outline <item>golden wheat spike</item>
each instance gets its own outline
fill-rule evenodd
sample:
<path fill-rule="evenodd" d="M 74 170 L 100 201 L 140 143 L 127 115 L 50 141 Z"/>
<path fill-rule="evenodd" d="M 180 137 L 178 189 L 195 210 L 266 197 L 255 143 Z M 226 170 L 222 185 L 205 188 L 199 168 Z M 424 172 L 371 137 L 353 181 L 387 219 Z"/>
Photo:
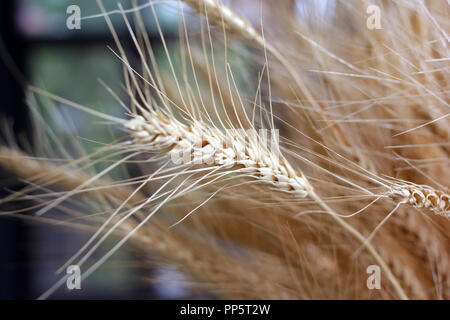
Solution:
<path fill-rule="evenodd" d="M 450 218 L 450 195 L 444 192 L 436 190 L 429 186 L 418 185 L 412 184 L 404 184 L 394 185 L 389 193 L 389 196 L 396 201 L 400 201 L 402 203 L 411 205 L 417 208 L 424 208 L 444 217 Z"/>
<path fill-rule="evenodd" d="M 145 117 L 137 116 L 125 124 L 126 128 L 130 129 L 134 138 L 134 142 L 141 145 L 143 150 L 153 151 L 158 150 L 167 150 L 173 161 L 179 155 L 187 155 L 186 159 L 178 159 L 185 164 L 211 164 L 228 169 L 235 168 L 240 174 L 249 175 L 262 182 L 273 186 L 277 190 L 303 198 L 310 194 L 313 188 L 302 174 L 294 170 L 292 166 L 281 156 L 269 151 L 265 146 L 261 146 L 256 135 L 241 136 L 238 130 L 230 130 L 231 134 L 226 134 L 199 121 L 194 121 L 191 126 L 186 126 L 175 119 L 166 117 L 159 113 Z"/>

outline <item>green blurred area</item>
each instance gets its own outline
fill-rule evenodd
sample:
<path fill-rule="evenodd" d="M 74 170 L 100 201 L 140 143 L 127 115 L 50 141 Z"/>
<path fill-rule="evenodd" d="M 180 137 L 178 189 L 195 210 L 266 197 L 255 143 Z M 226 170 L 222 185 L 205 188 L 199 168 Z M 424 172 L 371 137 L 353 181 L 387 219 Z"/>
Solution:
<path fill-rule="evenodd" d="M 29 60 L 29 68 L 33 84 L 49 92 L 74 102 L 79 103 L 91 109 L 98 110 L 112 115 L 121 116 L 123 110 L 114 98 L 100 83 L 99 78 L 116 88 L 121 83 L 122 71 L 120 61 L 111 54 L 107 54 L 106 50 L 102 47 L 76 48 L 69 48 L 55 47 L 46 45 L 33 50 Z M 66 134 L 78 134 L 82 137 L 93 137 L 97 140 L 103 142 L 110 140 L 111 136 L 105 134 L 104 126 L 100 124 L 101 119 L 67 106 L 61 105 L 46 99 L 39 99 L 42 103 L 41 108 L 51 126 L 57 133 Z M 60 118 L 51 116 L 52 111 L 64 114 L 72 123 L 61 123 Z M 59 109 L 52 109 L 50 105 L 54 105 Z"/>
<path fill-rule="evenodd" d="M 76 31 L 78 35 L 83 34 L 91 35 L 109 33 L 104 17 L 93 17 L 103 13 L 95 0 L 19 0 L 19 12 L 18 19 L 19 25 L 25 32 L 32 36 L 62 38 L 72 36 L 74 32 L 66 27 L 66 21 L 68 17 L 67 10 L 71 5 L 75 5 L 80 8 L 82 20 L 81 23 L 81 29 Z M 149 0 L 102 0 L 106 12 L 112 13 L 109 16 L 112 22 L 119 32 L 126 30 L 126 26 L 120 13 L 113 13 L 111 12 L 119 10 L 118 3 L 122 4 L 123 10 L 129 10 L 134 2 L 142 8 L 140 12 L 147 26 L 147 30 L 151 33 L 156 32 L 155 13 L 163 29 L 170 32 L 176 31 L 176 20 L 178 16 L 177 10 L 178 7 L 176 2 L 159 3 L 157 1 L 154 6 L 147 6 Z M 132 14 L 128 14 L 128 18 L 132 19 Z M 87 17 L 91 17 L 89 19 L 82 19 Z"/>
<path fill-rule="evenodd" d="M 17 17 L 19 28 L 26 38 L 35 39 L 28 53 L 27 69 L 32 84 L 49 92 L 92 109 L 123 118 L 124 111 L 116 99 L 100 84 L 99 79 L 105 82 L 125 103 L 129 100 L 121 87 L 123 83 L 122 62 L 108 49 L 110 32 L 103 16 L 81 21 L 81 30 L 70 30 L 66 27 L 67 9 L 72 4 L 79 5 L 82 17 L 102 13 L 95 0 L 20 0 Z M 115 134 L 109 130 L 105 130 L 104 120 L 42 97 L 36 97 L 45 121 L 60 139 L 64 140 L 74 135 L 102 143 L 110 142 Z M 170 33 L 177 29 L 177 8 L 170 5 L 157 4 L 154 8 L 164 33 Z M 154 13 L 151 7 L 145 7 L 140 11 L 150 37 L 157 34 Z M 110 18 L 120 38 L 130 38 L 122 16 L 118 14 L 111 14 Z M 117 0 L 103 0 L 106 11 L 118 10 Z M 87 152 L 93 151 L 99 145 L 85 140 L 80 140 Z M 119 1 L 125 10 L 131 8 L 134 0 Z M 148 4 L 149 1 L 135 1 L 139 5 Z M 132 21 L 134 15 L 130 13 L 126 16 Z M 73 36 L 77 38 L 76 43 L 72 42 Z M 86 38 L 86 45 L 82 43 Z"/>
<path fill-rule="evenodd" d="M 20 31 L 26 39 L 31 40 L 27 52 L 27 75 L 31 84 L 55 95 L 106 114 L 123 118 L 125 111 L 116 99 L 102 85 L 99 80 L 103 80 L 126 105 L 129 100 L 123 89 L 123 73 L 122 62 L 106 46 L 111 45 L 110 32 L 103 17 L 83 20 L 81 30 L 70 30 L 66 27 L 67 7 L 74 4 L 80 6 L 82 16 L 99 14 L 100 10 L 95 0 L 19 0 L 18 10 L 16 19 Z M 100 145 L 110 142 L 123 134 L 119 127 L 107 125 L 105 120 L 40 95 L 34 94 L 31 103 L 38 109 L 43 121 L 58 140 L 54 145 L 53 153 L 58 154 L 57 147 L 62 146 L 71 154 L 80 154 L 75 143 L 80 143 L 82 151 L 88 154 L 97 150 Z M 133 252 L 128 246 L 116 253 L 113 258 L 89 279 L 89 291 L 101 290 L 114 292 L 119 295 L 144 289 L 143 298 L 148 294 L 147 285 L 141 285 L 142 271 L 124 266 L 125 262 L 133 260 Z M 164 32 L 177 31 L 176 10 L 158 5 L 155 9 Z M 110 16 L 114 26 L 121 39 L 129 37 L 122 15 L 115 14 Z M 141 12 L 150 36 L 156 33 L 154 16 L 151 8 L 145 8 Z M 122 179 L 128 176 L 121 167 L 109 172 L 114 179 Z M 107 11 L 117 9 L 117 0 L 102 0 Z M 97 172 L 108 166 L 108 161 L 96 163 L 94 168 Z M 131 1 L 119 1 L 125 9 L 131 7 Z M 110 239 L 102 247 L 109 248 L 116 242 Z M 79 242 L 75 237 L 72 241 Z M 140 4 L 149 1 L 139 1 Z M 132 20 L 132 14 L 127 17 Z M 49 286 L 45 283 L 43 287 Z M 71 41 L 76 38 L 76 42 Z"/>
<path fill-rule="evenodd" d="M 125 111 L 114 97 L 98 80 L 103 80 L 126 105 L 129 101 L 123 88 L 123 73 L 122 62 L 106 46 L 111 45 L 110 32 L 103 16 L 82 21 L 81 30 L 70 30 L 66 27 L 67 7 L 73 4 L 80 6 L 82 17 L 102 13 L 95 0 L 19 0 L 17 22 L 25 38 L 33 39 L 27 53 L 27 69 L 30 82 L 35 86 L 55 95 L 106 114 L 123 118 Z M 81 144 L 84 151 L 90 153 L 98 149 L 99 145 L 108 143 L 122 135 L 121 129 L 116 126 L 110 126 L 102 119 L 39 95 L 34 95 L 34 103 L 46 124 L 70 154 L 79 154 L 73 141 Z M 166 5 L 156 5 L 155 10 L 164 33 L 169 33 L 177 29 L 176 9 Z M 150 37 L 156 32 L 154 15 L 151 6 L 140 10 Z M 111 17 L 115 29 L 121 39 L 130 39 L 122 16 L 114 13 Z M 107 12 L 118 8 L 117 0 L 102 0 Z M 124 9 L 131 8 L 132 0 L 120 1 Z M 124 177 L 124 172 L 118 169 L 111 174 L 118 178 Z M 95 165 L 99 171 L 106 163 Z M 149 1 L 137 1 L 140 5 Z M 132 20 L 134 15 L 128 14 L 128 18 Z M 76 42 L 71 41 L 76 36 Z M 82 40 L 86 38 L 86 45 Z M 157 60 L 162 58 L 157 56 Z"/>

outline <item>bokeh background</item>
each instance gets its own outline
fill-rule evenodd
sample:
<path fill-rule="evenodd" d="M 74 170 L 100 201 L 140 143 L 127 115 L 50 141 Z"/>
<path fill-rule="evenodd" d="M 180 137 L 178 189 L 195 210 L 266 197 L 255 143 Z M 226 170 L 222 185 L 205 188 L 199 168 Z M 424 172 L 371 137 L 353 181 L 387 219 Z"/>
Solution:
<path fill-rule="evenodd" d="M 81 30 L 70 30 L 66 27 L 67 9 L 69 5 L 75 4 L 79 6 L 83 17 L 101 13 L 95 0 L 15 0 L 0 2 L 0 40 L 1 44 L 0 73 L 0 118 L 2 126 L 10 125 L 16 139 L 22 143 L 30 140 L 31 130 L 24 86 L 25 81 L 55 94 L 110 114 L 118 114 L 122 111 L 115 100 L 99 83 L 97 79 L 120 82 L 122 78 L 122 70 L 120 62 L 106 46 L 115 46 L 103 17 L 83 20 Z M 88 234 L 55 226 L 31 224 L 12 218 L 1 218 L 0 223 L 0 299 L 35 299 L 59 279 L 54 273 L 88 238 Z M 167 269 L 148 269 L 146 261 L 153 258 L 126 246 L 98 271 L 82 284 L 82 290 L 62 289 L 51 298 L 62 299 L 82 298 L 91 299 L 120 299 L 179 298 L 192 296 L 177 280 L 181 276 Z M 43 113 L 46 121 L 56 133 L 69 134 L 71 130 L 82 137 L 94 137 L 98 142 L 109 138 L 101 126 L 92 125 L 95 120 L 86 115 L 57 104 L 57 113 L 48 108 Z M 178 33 L 177 10 L 170 4 L 156 7 L 157 15 L 168 44 L 175 42 Z M 21 188 L 21 184 L 6 172 L 0 171 L 0 193 L 2 198 Z M 152 9 L 142 9 L 152 44 L 158 54 L 161 41 L 155 27 Z M 132 47 L 121 15 L 112 15 L 111 18 L 126 49 Z M 107 11 L 117 9 L 117 0 L 103 0 Z M 36 99 L 37 107 L 46 107 L 53 102 Z M 71 126 L 60 119 L 60 112 L 72 119 Z M 124 8 L 131 8 L 131 1 L 120 1 Z M 0 211 L 14 210 L 16 208 L 0 206 Z M 168 279 L 178 283 L 172 286 L 167 284 Z M 153 279 L 153 285 L 144 279 Z M 163 287 L 157 282 L 167 282 Z M 139 4 L 149 2 L 139 0 Z"/>

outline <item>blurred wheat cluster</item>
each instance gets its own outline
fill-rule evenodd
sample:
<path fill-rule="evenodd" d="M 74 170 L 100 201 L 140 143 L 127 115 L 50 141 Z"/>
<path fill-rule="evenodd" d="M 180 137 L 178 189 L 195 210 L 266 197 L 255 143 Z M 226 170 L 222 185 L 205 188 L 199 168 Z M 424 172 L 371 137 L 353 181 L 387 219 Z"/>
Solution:
<path fill-rule="evenodd" d="M 173 270 L 181 277 L 165 279 L 169 283 L 178 281 L 192 293 L 218 298 L 245 299 L 450 299 L 450 213 L 449 24 L 450 4 L 442 0 L 230 1 L 207 0 L 163 1 L 131 1 L 128 7 L 120 5 L 111 11 L 99 0 L 96 15 L 79 19 L 82 30 L 90 20 L 106 22 L 114 43 L 102 43 L 105 57 L 113 58 L 123 74 L 102 79 L 88 93 L 106 92 L 118 107 L 110 112 L 82 102 L 74 89 L 65 97 L 37 83 L 27 84 L 27 101 L 33 122 L 31 140 L 16 139 L 9 133 L 0 150 L 0 165 L 26 185 L 2 198 L 1 204 L 16 203 L 1 215 L 65 227 L 66 232 L 83 229 L 90 237 L 60 262 L 59 279 L 40 296 L 49 299 L 58 288 L 66 285 L 68 265 L 79 265 L 83 282 L 126 244 L 153 257 L 139 262 Z M 170 40 L 158 17 L 165 10 L 178 20 Z M 89 115 L 88 125 L 102 135 L 78 131 L 73 115 Z M 116 23 L 118 17 L 127 37 L 119 36 Z M 149 17 L 158 45 L 149 34 Z M 172 161 L 177 154 L 187 155 L 183 161 Z"/>

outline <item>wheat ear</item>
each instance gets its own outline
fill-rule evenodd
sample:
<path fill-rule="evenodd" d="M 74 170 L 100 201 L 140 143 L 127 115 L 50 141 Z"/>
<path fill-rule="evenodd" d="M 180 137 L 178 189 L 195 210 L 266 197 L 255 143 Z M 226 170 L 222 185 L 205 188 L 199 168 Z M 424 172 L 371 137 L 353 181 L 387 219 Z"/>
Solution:
<path fill-rule="evenodd" d="M 304 198 L 314 190 L 302 173 L 295 171 L 289 163 L 280 154 L 280 159 L 272 152 L 260 145 L 256 136 L 243 137 L 236 131 L 232 130 L 230 134 L 226 134 L 199 121 L 195 121 L 188 127 L 172 117 L 167 117 L 160 112 L 152 112 L 145 117 L 137 116 L 126 123 L 125 127 L 131 130 L 135 144 L 141 145 L 144 150 L 153 152 L 158 150 L 167 151 L 173 160 L 179 154 L 189 155 L 183 164 L 213 164 L 222 166 L 226 169 L 234 169 L 241 174 L 248 175 L 261 182 L 274 186 L 277 190 Z"/>
<path fill-rule="evenodd" d="M 151 110 L 145 113 L 145 118 L 138 115 L 124 124 L 129 129 L 134 140 L 132 144 L 137 144 L 145 152 L 154 152 L 159 151 L 166 152 L 171 155 L 182 153 L 189 155 L 185 164 L 200 164 L 209 163 L 230 168 L 238 166 L 239 168 L 233 172 L 241 172 L 244 176 L 248 175 L 257 180 L 277 187 L 279 191 L 292 194 L 303 198 L 308 196 L 312 199 L 327 212 L 346 230 L 367 247 L 370 253 L 384 270 L 401 299 L 407 299 L 406 294 L 389 268 L 371 244 L 367 242 L 363 235 L 337 215 L 314 191 L 306 177 L 294 170 L 290 164 L 280 155 L 280 161 L 265 148 L 259 144 L 257 139 L 249 137 L 250 142 L 246 143 L 246 138 L 237 134 L 228 139 L 220 130 L 209 126 L 199 121 L 194 120 L 191 126 L 186 126 L 172 117 L 168 117 L 158 111 Z"/>
<path fill-rule="evenodd" d="M 398 184 L 394 185 L 388 194 L 392 199 L 401 203 L 408 204 L 418 208 L 425 208 L 435 213 L 435 214 L 450 218 L 450 194 L 436 190 L 429 186 L 423 185 L 417 185 L 410 183 L 408 184 Z"/>

